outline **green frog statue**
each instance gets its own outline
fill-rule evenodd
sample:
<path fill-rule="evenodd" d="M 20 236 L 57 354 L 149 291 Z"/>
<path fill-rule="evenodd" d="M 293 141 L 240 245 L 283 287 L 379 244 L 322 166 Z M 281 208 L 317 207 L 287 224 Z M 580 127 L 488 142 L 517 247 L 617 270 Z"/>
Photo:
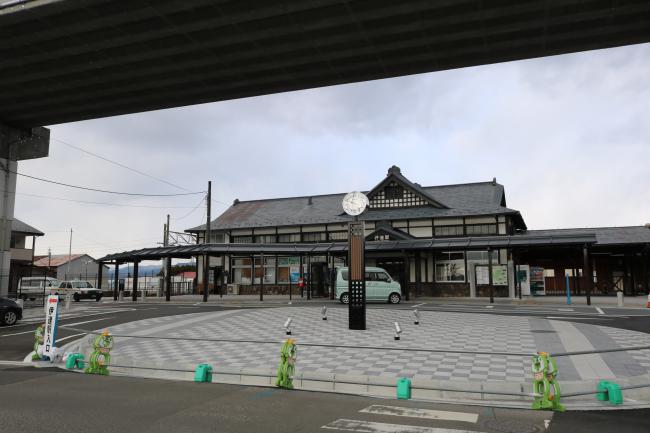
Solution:
<path fill-rule="evenodd" d="M 565 412 L 565 407 L 560 402 L 560 388 L 556 378 L 558 371 L 555 361 L 547 352 L 541 352 L 533 356 L 532 364 L 534 401 L 532 407 L 533 409 L 550 410 Z"/>
<path fill-rule="evenodd" d="M 44 342 L 44 334 L 45 324 L 40 324 L 37 328 L 35 332 L 34 353 L 32 357 L 32 361 L 42 360 L 42 355 L 39 355 L 39 350 L 42 351 L 42 346 Z"/>
<path fill-rule="evenodd" d="M 85 369 L 85 373 L 92 374 L 109 375 L 108 366 L 110 363 L 110 352 L 113 346 L 114 339 L 106 329 L 102 334 L 94 337 L 92 345 L 93 347 L 93 351 L 90 356 L 87 369 Z"/>
<path fill-rule="evenodd" d="M 297 354 L 297 348 L 294 340 L 290 338 L 283 343 L 281 350 L 281 357 L 277 375 L 276 386 L 287 389 L 293 389 L 293 379 Z"/>

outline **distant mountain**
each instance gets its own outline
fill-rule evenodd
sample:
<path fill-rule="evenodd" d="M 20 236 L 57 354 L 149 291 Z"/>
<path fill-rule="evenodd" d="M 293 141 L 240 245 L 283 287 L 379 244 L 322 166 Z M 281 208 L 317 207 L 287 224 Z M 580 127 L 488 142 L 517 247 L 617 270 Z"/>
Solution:
<path fill-rule="evenodd" d="M 155 276 L 162 270 L 162 265 L 158 264 L 159 265 L 140 265 L 138 268 L 138 272 L 139 276 Z M 119 269 L 119 278 L 126 278 L 129 273 L 133 277 L 133 266 L 132 264 L 129 266 L 125 265 L 121 265 Z M 108 274 L 109 278 L 114 278 L 114 273 L 115 267 L 109 265 L 109 269 Z M 174 266 L 181 265 L 192 265 L 196 262 L 180 262 L 178 263 L 174 263 Z"/>

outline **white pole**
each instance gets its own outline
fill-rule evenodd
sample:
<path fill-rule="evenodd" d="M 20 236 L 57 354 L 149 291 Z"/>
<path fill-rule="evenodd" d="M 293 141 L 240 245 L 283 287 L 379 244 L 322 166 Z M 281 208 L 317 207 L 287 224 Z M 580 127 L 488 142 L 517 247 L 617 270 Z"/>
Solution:
<path fill-rule="evenodd" d="M 70 269 L 71 253 L 72 234 L 72 229 L 71 227 L 70 232 L 69 249 L 69 253 L 66 271 L 66 278 L 64 279 L 68 280 L 69 273 Z"/>

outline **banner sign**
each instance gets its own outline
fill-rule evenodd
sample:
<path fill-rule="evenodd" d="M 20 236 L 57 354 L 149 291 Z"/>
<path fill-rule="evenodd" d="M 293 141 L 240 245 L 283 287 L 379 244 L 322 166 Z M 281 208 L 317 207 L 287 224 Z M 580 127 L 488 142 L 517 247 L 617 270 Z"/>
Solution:
<path fill-rule="evenodd" d="M 43 355 L 52 359 L 54 355 L 54 351 L 56 340 L 58 317 L 58 313 L 59 299 L 58 295 L 49 295 L 47 299 L 46 316 L 43 344 Z"/>

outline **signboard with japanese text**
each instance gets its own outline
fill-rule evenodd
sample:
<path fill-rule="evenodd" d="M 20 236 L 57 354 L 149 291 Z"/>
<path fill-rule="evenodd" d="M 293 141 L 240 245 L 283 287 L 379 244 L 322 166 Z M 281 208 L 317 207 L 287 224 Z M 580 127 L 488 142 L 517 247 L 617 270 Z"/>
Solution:
<path fill-rule="evenodd" d="M 495 264 L 492 268 L 492 281 L 494 286 L 504 286 L 508 284 L 508 272 L 507 265 L 503 265 Z M 477 265 L 475 270 L 476 276 L 476 285 L 489 285 L 489 265 Z"/>
<path fill-rule="evenodd" d="M 45 327 L 44 331 L 43 346 L 43 356 L 53 358 L 56 339 L 58 316 L 59 299 L 58 295 L 49 295 L 47 299 Z"/>

